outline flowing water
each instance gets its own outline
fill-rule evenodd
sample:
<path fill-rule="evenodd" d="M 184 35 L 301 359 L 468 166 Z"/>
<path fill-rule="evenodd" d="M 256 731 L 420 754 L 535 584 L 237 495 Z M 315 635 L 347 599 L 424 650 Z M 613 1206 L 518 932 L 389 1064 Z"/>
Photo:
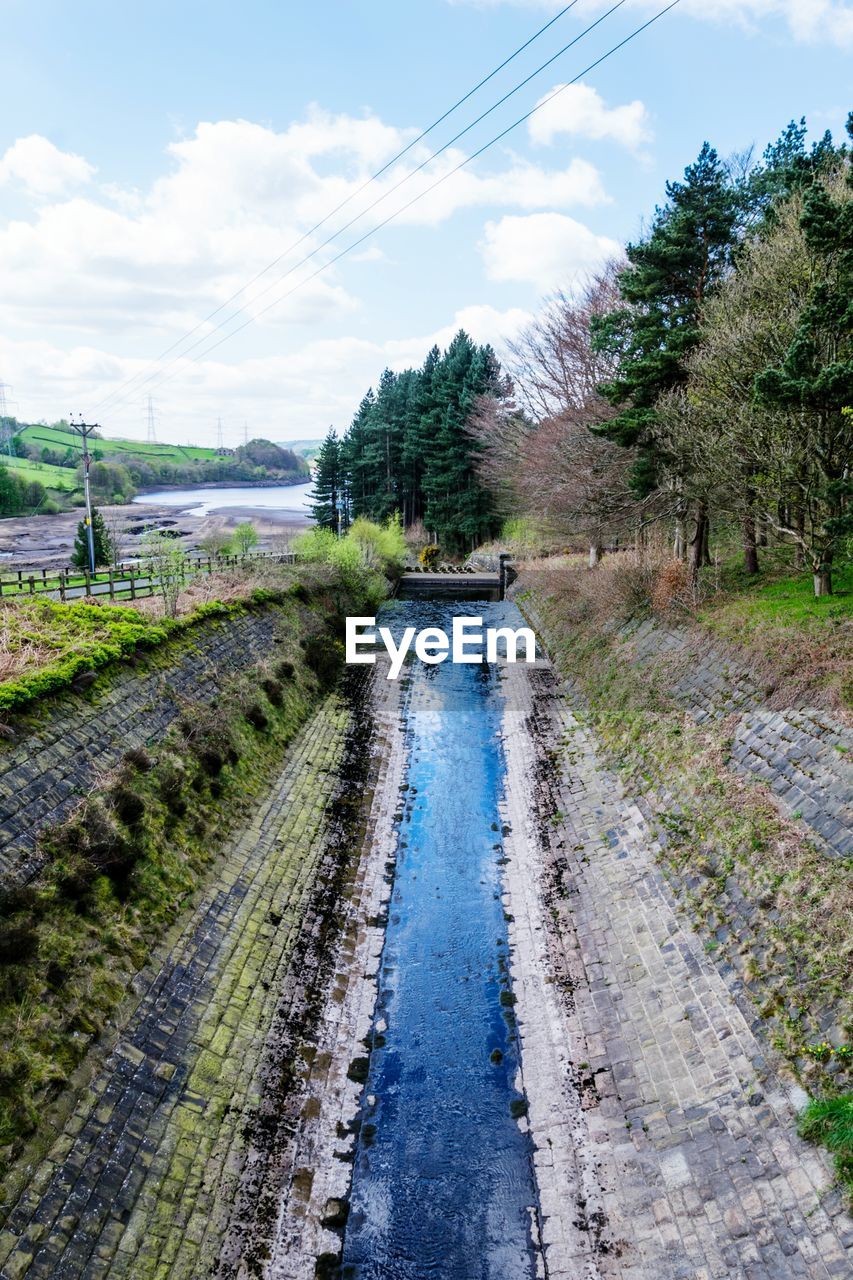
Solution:
<path fill-rule="evenodd" d="M 507 924 L 501 899 L 502 830 L 499 809 L 504 774 L 498 668 L 484 664 L 427 666 L 413 662 L 403 715 L 409 756 L 394 885 L 390 908 L 344 1250 L 344 1276 L 368 1280 L 528 1280 L 536 1275 L 534 1233 L 536 1195 L 533 1181 L 530 1140 L 516 1116 L 525 1111 L 508 974 Z M 451 627 L 453 614 L 482 616 L 485 626 L 525 625 L 517 609 L 510 604 L 410 602 L 387 605 L 380 620 L 398 632 L 405 625 Z"/>

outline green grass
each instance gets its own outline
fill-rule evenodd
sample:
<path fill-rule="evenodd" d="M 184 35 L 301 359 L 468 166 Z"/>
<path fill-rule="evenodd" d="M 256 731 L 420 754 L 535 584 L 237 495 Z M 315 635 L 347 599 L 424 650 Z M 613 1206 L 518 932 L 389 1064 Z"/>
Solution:
<path fill-rule="evenodd" d="M 853 1196 L 853 1094 L 847 1093 L 834 1097 L 811 1100 L 800 1116 L 798 1126 L 801 1136 L 809 1140 L 824 1145 L 833 1155 L 838 1178 Z"/>
<path fill-rule="evenodd" d="M 105 460 L 122 461 L 122 455 L 149 458 L 154 462 L 169 462 L 180 465 L 189 462 L 214 460 L 217 456 L 216 449 L 197 446 L 186 446 L 125 440 L 107 437 L 90 440 L 90 448 L 93 454 L 102 454 Z M 36 425 L 23 427 L 18 436 L 27 444 L 39 448 L 64 449 L 69 447 L 73 449 L 76 457 L 80 454 L 80 438 L 75 432 L 61 428 Z"/>
<path fill-rule="evenodd" d="M 0 571 L 0 583 L 2 587 L 1 599 L 27 597 L 52 591 L 59 591 L 61 581 L 56 573 L 49 573 L 44 576 L 39 572 L 30 574 L 24 570 L 20 584 L 16 574 L 4 574 Z M 71 588 L 85 586 L 87 581 L 86 576 L 82 573 L 69 572 L 64 579 L 66 587 Z M 109 583 L 109 573 L 105 571 L 98 571 L 88 579 L 89 583 Z M 120 580 L 130 575 L 115 570 L 116 595 L 121 592 Z M 30 576 L 35 582 L 35 593 L 30 590 Z M 137 578 L 144 576 L 143 568 L 138 568 L 136 572 Z M 129 584 L 125 590 L 130 594 Z"/>
<path fill-rule="evenodd" d="M 35 481 L 42 483 L 46 488 L 69 491 L 74 491 L 77 487 L 75 471 L 70 468 L 61 467 L 17 457 L 2 457 L 0 464 L 10 469 L 22 480 L 29 483 Z"/>
<path fill-rule="evenodd" d="M 701 620 L 715 629 L 741 638 L 760 629 L 793 628 L 806 631 L 813 631 L 840 625 L 853 618 L 853 562 L 839 566 L 833 575 L 834 595 L 815 598 L 811 574 L 802 573 L 778 578 L 760 585 L 742 575 L 727 574 L 727 594 L 721 601 L 712 601 L 701 613 Z"/>

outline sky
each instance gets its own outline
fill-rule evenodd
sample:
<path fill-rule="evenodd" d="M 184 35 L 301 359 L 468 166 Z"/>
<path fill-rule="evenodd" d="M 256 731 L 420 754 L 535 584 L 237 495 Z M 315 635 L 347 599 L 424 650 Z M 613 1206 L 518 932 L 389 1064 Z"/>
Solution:
<path fill-rule="evenodd" d="M 417 136 L 565 6 L 541 0 L 162 0 L 127 6 L 106 0 L 0 0 L 5 51 L 0 88 L 0 371 L 10 412 L 29 422 L 82 414 L 109 434 L 145 439 L 150 395 L 158 439 L 203 444 L 238 444 L 247 435 L 282 441 L 323 436 L 330 425 L 345 430 L 364 392 L 384 370 L 420 364 L 433 342 L 445 346 L 459 326 L 502 353 L 555 288 L 571 288 L 646 227 L 669 179 L 678 178 L 708 139 L 724 157 L 753 145 L 759 154 L 792 118 L 806 117 L 813 138 L 828 128 L 840 140 L 850 102 L 853 3 L 829 0 L 685 0 L 593 70 L 590 66 L 666 4 L 666 0 L 594 0 L 582 0 L 419 143 Z M 567 86 L 469 165 L 457 166 L 562 86 Z M 437 157 L 429 158 L 530 75 L 532 79 Z M 578 41 L 538 74 L 533 73 L 578 36 Z"/>

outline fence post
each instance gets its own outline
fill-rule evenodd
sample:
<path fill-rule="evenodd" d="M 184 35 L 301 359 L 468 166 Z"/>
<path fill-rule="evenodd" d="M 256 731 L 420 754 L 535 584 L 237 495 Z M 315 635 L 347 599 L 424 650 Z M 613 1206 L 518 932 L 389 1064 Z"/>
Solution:
<path fill-rule="evenodd" d="M 60 600 L 65 603 L 66 595 L 66 578 L 67 572 L 64 568 L 59 571 L 59 586 Z"/>
<path fill-rule="evenodd" d="M 31 575 L 28 580 L 29 582 L 29 593 L 34 596 L 35 592 L 35 578 Z"/>
<path fill-rule="evenodd" d="M 88 596 L 91 594 L 91 578 L 89 569 L 87 567 L 84 571 L 84 577 L 85 595 Z"/>
<path fill-rule="evenodd" d="M 109 570 L 109 575 L 108 579 L 109 583 L 109 596 L 112 601 L 115 597 L 114 584 L 114 571 L 112 567 Z"/>

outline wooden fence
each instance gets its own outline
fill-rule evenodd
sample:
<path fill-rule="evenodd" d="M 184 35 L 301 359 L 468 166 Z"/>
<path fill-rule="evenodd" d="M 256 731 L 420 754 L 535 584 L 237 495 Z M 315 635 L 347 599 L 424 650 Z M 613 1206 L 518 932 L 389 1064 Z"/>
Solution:
<path fill-rule="evenodd" d="M 121 564 L 92 574 L 87 570 L 17 570 L 14 574 L 0 575 L 0 598 L 18 598 L 22 596 L 49 596 L 64 600 L 103 595 L 112 600 L 119 598 L 132 600 L 154 594 L 159 588 L 155 562 L 145 560 L 132 564 Z M 242 555 L 186 556 L 186 572 L 188 579 L 200 573 L 214 573 L 247 566 L 256 562 L 293 563 L 296 557 L 293 553 L 266 553 L 261 552 Z"/>

